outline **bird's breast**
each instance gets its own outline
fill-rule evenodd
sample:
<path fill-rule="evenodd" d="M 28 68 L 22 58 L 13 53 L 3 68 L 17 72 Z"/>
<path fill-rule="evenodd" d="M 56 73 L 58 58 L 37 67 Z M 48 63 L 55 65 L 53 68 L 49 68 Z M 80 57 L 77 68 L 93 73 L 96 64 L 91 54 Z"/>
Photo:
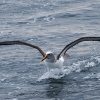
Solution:
<path fill-rule="evenodd" d="M 61 69 L 63 66 L 63 62 L 64 62 L 63 58 L 60 58 L 60 59 L 52 63 L 50 62 L 45 62 L 46 66 L 50 69 L 54 69 L 57 68 Z"/>

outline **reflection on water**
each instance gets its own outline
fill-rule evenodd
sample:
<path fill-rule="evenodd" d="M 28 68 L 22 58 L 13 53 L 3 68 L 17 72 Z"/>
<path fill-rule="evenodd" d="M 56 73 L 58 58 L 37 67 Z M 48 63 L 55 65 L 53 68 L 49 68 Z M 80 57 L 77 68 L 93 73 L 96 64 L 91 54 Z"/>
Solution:
<path fill-rule="evenodd" d="M 54 98 L 58 96 L 56 95 L 59 95 L 62 91 L 64 84 L 63 79 L 49 79 L 48 81 L 50 82 L 48 84 L 50 85 L 45 89 L 46 91 L 46 96 L 49 98 Z"/>

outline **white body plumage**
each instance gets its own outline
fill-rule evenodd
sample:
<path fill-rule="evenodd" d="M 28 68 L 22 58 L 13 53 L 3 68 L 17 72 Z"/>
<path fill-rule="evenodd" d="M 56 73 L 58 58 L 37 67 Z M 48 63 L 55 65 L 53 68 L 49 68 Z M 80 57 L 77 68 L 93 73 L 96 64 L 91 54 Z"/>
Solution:
<path fill-rule="evenodd" d="M 64 58 L 62 56 L 58 59 L 60 60 L 57 60 L 53 53 L 49 51 L 50 52 L 45 53 L 48 54 L 46 55 L 50 57 L 46 57 L 45 61 L 44 59 L 45 64 L 47 67 L 48 71 L 52 69 L 57 69 L 62 70 L 63 68 Z"/>

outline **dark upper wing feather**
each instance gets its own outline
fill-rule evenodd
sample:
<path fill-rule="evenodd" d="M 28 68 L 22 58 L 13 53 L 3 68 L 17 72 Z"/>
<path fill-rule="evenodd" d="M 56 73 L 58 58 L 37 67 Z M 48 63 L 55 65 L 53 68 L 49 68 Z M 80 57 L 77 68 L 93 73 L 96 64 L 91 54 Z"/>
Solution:
<path fill-rule="evenodd" d="M 39 52 L 40 50 L 40 52 L 44 58 L 45 54 L 42 50 L 42 48 L 41 50 L 38 46 L 32 45 L 32 44 L 20 41 L 3 41 L 5 42 L 0 42 L 0 46 L 5 45 L 13 45 L 17 44 L 20 45 L 24 45 L 29 46 L 38 50 Z"/>
<path fill-rule="evenodd" d="M 64 51 L 64 55 L 67 51 L 68 50 L 77 44 L 84 41 L 100 41 L 100 37 L 83 37 L 81 38 L 80 38 L 72 42 L 65 46 L 63 50 L 58 54 L 57 58 L 58 60 L 60 56 Z"/>

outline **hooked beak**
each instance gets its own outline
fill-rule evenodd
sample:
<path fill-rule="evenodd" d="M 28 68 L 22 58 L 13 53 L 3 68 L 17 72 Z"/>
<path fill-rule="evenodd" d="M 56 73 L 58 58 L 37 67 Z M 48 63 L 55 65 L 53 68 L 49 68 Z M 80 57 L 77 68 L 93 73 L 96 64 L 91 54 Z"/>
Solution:
<path fill-rule="evenodd" d="M 45 55 L 41 60 L 41 62 L 45 60 L 47 57 L 47 55 Z"/>

